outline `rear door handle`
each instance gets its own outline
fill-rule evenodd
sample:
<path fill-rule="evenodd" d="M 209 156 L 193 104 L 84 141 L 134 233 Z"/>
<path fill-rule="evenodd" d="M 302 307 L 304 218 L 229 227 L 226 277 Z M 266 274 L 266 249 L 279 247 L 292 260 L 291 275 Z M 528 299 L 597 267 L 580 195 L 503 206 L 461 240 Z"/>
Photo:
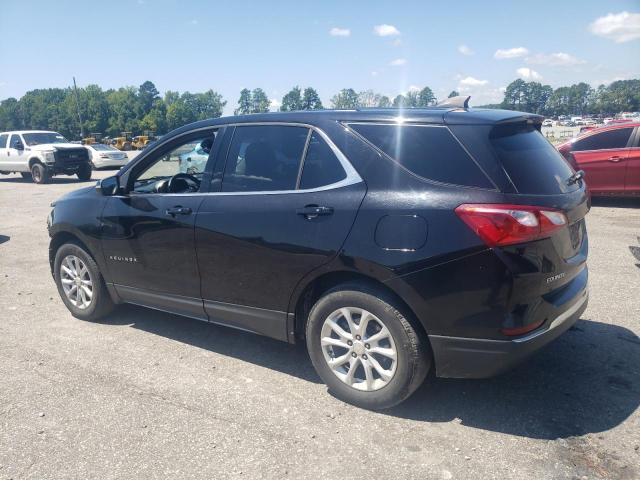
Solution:
<path fill-rule="evenodd" d="M 165 212 L 166 214 L 170 216 L 174 217 L 177 215 L 188 215 L 192 213 L 192 212 L 191 208 L 179 206 L 174 206 L 176 207 L 168 208 Z"/>
<path fill-rule="evenodd" d="M 314 205 L 307 205 L 307 206 L 297 209 L 296 213 L 303 216 L 308 219 L 312 219 L 321 216 L 331 215 L 334 211 L 333 207 L 322 206 Z"/>
<path fill-rule="evenodd" d="M 619 156 L 612 156 L 608 158 L 609 161 L 614 162 L 619 162 L 621 161 L 621 157 Z"/>

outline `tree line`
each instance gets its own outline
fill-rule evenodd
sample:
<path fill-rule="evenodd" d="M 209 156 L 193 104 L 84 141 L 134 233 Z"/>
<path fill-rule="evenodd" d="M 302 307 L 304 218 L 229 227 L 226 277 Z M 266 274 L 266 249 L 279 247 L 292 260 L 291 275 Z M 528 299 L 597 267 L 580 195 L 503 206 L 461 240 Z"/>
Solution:
<path fill-rule="evenodd" d="M 78 89 L 77 99 L 72 89 L 54 88 L 31 90 L 19 99 L 9 98 L 0 102 L 0 131 L 27 129 L 55 130 L 70 138 L 80 138 L 80 117 L 84 134 L 99 133 L 114 137 L 126 131 L 135 134 L 151 131 L 160 134 L 194 121 L 221 116 L 227 103 L 220 94 L 212 90 L 199 93 L 168 91 L 161 97 L 152 81 L 146 81 L 138 87 L 126 87 L 104 90 L 96 84 Z M 548 85 L 518 79 L 507 85 L 503 102 L 485 106 L 533 112 L 549 116 L 580 114 L 598 114 L 613 115 L 619 111 L 640 111 L 640 80 L 622 80 L 594 88 L 583 82 L 571 86 L 554 89 Z M 430 87 L 426 86 L 391 98 L 371 90 L 357 91 L 352 88 L 342 89 L 330 99 L 330 108 L 349 109 L 368 107 L 397 107 L 410 108 L 434 105 L 438 101 Z M 314 110 L 325 108 L 315 88 L 295 86 L 282 97 L 278 111 Z M 267 112 L 273 109 L 273 103 L 262 88 L 244 88 L 240 94 L 234 114 L 247 114 Z M 448 97 L 458 95 L 453 90 Z"/>

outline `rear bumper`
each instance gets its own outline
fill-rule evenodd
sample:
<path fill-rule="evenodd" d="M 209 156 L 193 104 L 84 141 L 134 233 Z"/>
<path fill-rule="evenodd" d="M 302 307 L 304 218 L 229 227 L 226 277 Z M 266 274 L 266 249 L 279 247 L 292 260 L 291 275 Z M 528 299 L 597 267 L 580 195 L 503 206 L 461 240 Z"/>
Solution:
<path fill-rule="evenodd" d="M 97 168 L 120 168 L 128 163 L 128 158 L 123 159 L 95 159 L 92 161 L 96 169 Z"/>
<path fill-rule="evenodd" d="M 455 337 L 436 335 L 429 336 L 434 355 L 437 376 L 453 378 L 484 378 L 494 376 L 511 368 L 533 353 L 558 337 L 572 326 L 580 317 L 587 307 L 589 291 L 585 288 L 580 292 L 566 309 L 544 327 L 529 334 L 512 340 L 499 340 Z"/>

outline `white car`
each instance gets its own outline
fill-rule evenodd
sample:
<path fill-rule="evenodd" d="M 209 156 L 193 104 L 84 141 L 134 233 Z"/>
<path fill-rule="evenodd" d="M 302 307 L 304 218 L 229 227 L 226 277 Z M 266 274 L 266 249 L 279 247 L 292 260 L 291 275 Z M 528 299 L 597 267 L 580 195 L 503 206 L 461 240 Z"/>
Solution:
<path fill-rule="evenodd" d="M 92 144 L 90 145 L 85 145 L 90 154 L 92 164 L 94 169 L 111 168 L 120 168 L 128 163 L 129 159 L 126 153 L 119 150 L 111 146 L 103 144 Z"/>
<path fill-rule="evenodd" d="M 193 149 L 179 155 L 179 164 L 180 172 L 189 174 L 202 173 L 205 169 L 206 164 L 209 157 L 209 152 L 211 148 L 211 144 L 202 144 L 205 142 L 202 142 L 194 145 Z"/>
<path fill-rule="evenodd" d="M 542 126 L 545 127 L 552 127 L 553 125 L 553 121 L 550 119 L 546 119 L 542 122 Z"/>

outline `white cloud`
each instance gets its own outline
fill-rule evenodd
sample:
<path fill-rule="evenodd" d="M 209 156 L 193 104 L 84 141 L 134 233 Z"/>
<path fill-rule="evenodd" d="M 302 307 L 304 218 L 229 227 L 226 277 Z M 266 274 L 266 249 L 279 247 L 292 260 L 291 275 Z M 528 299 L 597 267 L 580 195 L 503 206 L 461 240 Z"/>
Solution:
<path fill-rule="evenodd" d="M 422 89 L 421 88 L 415 85 L 410 85 L 408 88 L 408 92 L 418 92 Z"/>
<path fill-rule="evenodd" d="M 6 82 L 0 82 L 0 88 L 5 86 L 6 84 Z"/>
<path fill-rule="evenodd" d="M 407 62 L 408 61 L 404 58 L 393 59 L 389 64 L 391 66 L 402 66 L 406 64 Z"/>
<path fill-rule="evenodd" d="M 279 110 L 281 103 L 279 100 L 275 99 L 271 99 L 269 100 L 270 104 L 270 108 L 274 109 L 275 110 Z"/>
<path fill-rule="evenodd" d="M 589 30 L 594 34 L 612 40 L 617 43 L 623 43 L 640 38 L 640 13 L 631 13 L 625 11 L 616 14 L 610 13 L 605 16 L 597 18 L 594 22 L 589 25 Z"/>
<path fill-rule="evenodd" d="M 465 87 L 470 87 L 483 86 L 489 83 L 488 80 L 481 80 L 470 76 L 466 76 L 468 77 L 461 78 L 459 82 L 459 85 Z"/>
<path fill-rule="evenodd" d="M 459 45 L 457 51 L 461 54 L 467 56 L 473 55 L 475 53 L 471 48 L 464 44 L 460 45 Z"/>
<path fill-rule="evenodd" d="M 351 35 L 351 30 L 346 28 L 345 28 L 334 27 L 330 29 L 329 34 L 332 36 L 343 37 L 347 37 Z"/>
<path fill-rule="evenodd" d="M 528 80 L 541 80 L 542 76 L 536 71 L 527 67 L 523 67 L 516 70 L 517 75 L 522 78 Z"/>
<path fill-rule="evenodd" d="M 498 49 L 494 54 L 494 59 L 509 59 L 522 57 L 528 55 L 529 53 L 528 49 L 524 47 L 514 47 L 516 48 L 504 49 Z"/>
<path fill-rule="evenodd" d="M 374 77 L 378 76 L 378 72 L 376 71 L 372 71 L 371 74 L 372 77 Z"/>
<path fill-rule="evenodd" d="M 395 26 L 386 24 L 383 24 L 374 26 L 374 33 L 379 36 L 383 37 L 390 36 L 396 36 L 400 35 L 400 32 Z"/>
<path fill-rule="evenodd" d="M 540 53 L 527 58 L 526 59 L 526 63 L 553 66 L 573 66 L 586 63 L 585 61 L 577 58 L 567 53 L 561 52 L 556 52 L 558 53 L 544 54 Z"/>

